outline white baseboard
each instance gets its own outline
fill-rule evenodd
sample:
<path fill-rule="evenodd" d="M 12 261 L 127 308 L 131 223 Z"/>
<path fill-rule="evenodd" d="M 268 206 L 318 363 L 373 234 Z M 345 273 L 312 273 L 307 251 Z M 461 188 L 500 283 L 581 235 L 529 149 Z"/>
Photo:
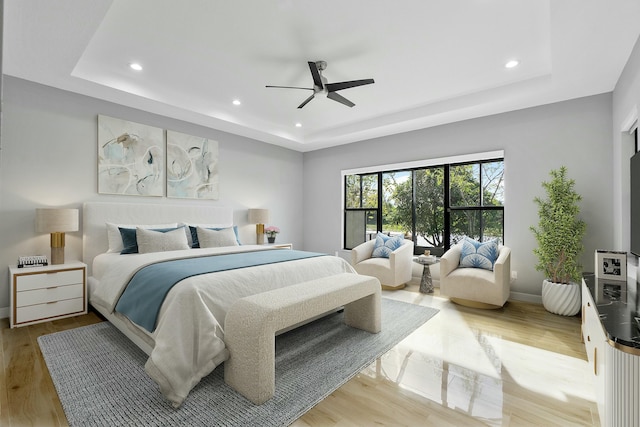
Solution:
<path fill-rule="evenodd" d="M 527 302 L 532 303 L 538 304 L 542 305 L 542 300 L 541 295 L 535 295 L 526 293 L 512 292 L 510 294 L 510 300 Z"/>
<path fill-rule="evenodd" d="M 10 308 L 8 307 L 1 307 L 0 310 L 0 319 L 7 318 L 9 318 L 10 314 Z"/>

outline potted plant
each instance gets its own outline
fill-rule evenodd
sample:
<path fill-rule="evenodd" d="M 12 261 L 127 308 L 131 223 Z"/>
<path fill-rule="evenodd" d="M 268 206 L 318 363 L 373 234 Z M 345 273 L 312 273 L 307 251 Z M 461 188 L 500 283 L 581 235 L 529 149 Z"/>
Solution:
<path fill-rule="evenodd" d="M 269 226 L 264 230 L 268 237 L 268 243 L 274 243 L 275 241 L 276 234 L 280 233 L 280 228 L 273 226 Z"/>
<path fill-rule="evenodd" d="M 586 223 L 578 218 L 580 210 L 578 203 L 582 198 L 574 189 L 575 180 L 567 178 L 567 168 L 563 166 L 558 170 L 552 170 L 550 174 L 552 178 L 549 182 L 543 182 L 542 185 L 548 196 L 544 199 L 537 197 L 533 200 L 538 206 L 538 212 L 539 220 L 538 227 L 530 227 L 535 236 L 538 247 L 533 250 L 539 261 L 535 268 L 545 274 L 542 290 L 542 299 L 544 307 L 552 313 L 569 316 L 577 315 L 581 307 L 580 287 L 581 271 L 582 267 L 579 262 L 579 257 L 584 249 L 582 241 L 586 230 Z"/>

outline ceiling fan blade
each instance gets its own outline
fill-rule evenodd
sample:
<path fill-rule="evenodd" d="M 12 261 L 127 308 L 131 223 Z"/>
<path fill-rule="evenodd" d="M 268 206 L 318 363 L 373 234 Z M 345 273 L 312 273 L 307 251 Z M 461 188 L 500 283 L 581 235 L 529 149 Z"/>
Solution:
<path fill-rule="evenodd" d="M 284 86 L 277 86 L 267 85 L 264 87 L 269 88 L 281 88 L 294 89 L 311 90 L 313 91 L 315 89 L 311 88 L 296 87 Z"/>
<path fill-rule="evenodd" d="M 312 94 L 311 96 L 307 98 L 304 102 L 300 104 L 297 108 L 300 109 L 302 108 L 314 98 L 315 94 Z"/>
<path fill-rule="evenodd" d="M 315 87 L 316 86 L 320 88 L 321 89 L 323 89 L 323 83 L 316 63 L 314 62 L 308 61 L 308 63 L 313 79 Z"/>
<path fill-rule="evenodd" d="M 374 83 L 374 79 L 364 79 L 362 80 L 358 80 L 348 81 L 333 83 L 327 83 L 326 86 L 329 93 L 341 90 L 355 87 Z"/>
<path fill-rule="evenodd" d="M 327 98 L 329 98 L 333 100 L 341 103 L 349 107 L 351 107 L 355 106 L 355 104 L 342 96 L 334 92 L 330 92 L 327 94 Z"/>

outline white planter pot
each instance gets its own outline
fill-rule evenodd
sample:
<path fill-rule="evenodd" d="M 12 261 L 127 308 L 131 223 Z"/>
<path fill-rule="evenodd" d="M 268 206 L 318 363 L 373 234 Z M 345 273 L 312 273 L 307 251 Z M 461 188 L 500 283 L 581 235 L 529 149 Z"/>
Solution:
<path fill-rule="evenodd" d="M 556 314 L 567 316 L 574 316 L 581 310 L 581 286 L 575 283 L 566 284 L 554 283 L 544 279 L 542 289 L 542 297 L 543 305 L 547 311 Z"/>

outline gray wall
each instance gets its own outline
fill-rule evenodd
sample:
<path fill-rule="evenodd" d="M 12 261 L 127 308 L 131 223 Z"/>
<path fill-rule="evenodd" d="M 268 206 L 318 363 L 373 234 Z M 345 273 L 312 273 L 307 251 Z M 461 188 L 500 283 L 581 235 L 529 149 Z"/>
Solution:
<path fill-rule="evenodd" d="M 537 210 L 532 198 L 544 195 L 540 183 L 547 179 L 549 171 L 564 165 L 568 167 L 569 176 L 576 180 L 576 189 L 583 196 L 581 217 L 588 223 L 584 254 L 582 260 L 585 270 L 593 270 L 593 253 L 596 248 L 612 248 L 613 241 L 612 206 L 613 201 L 611 132 L 612 126 L 611 112 L 612 98 L 611 93 L 471 120 L 305 153 L 304 158 L 304 222 L 306 231 L 304 245 L 307 250 L 333 253 L 341 248 L 341 170 L 490 151 L 503 149 L 505 153 L 505 244 L 512 248 L 512 269 L 517 271 L 518 277 L 512 286 L 513 298 L 536 301 L 541 293 L 542 273 L 535 271 L 536 259 L 532 252 L 536 242 L 528 227 L 537 224 Z"/>
<path fill-rule="evenodd" d="M 234 135 L 5 76 L 2 157 L 0 161 L 0 242 L 0 261 L 5 265 L 14 264 L 18 255 L 49 252 L 48 236 L 36 234 L 34 230 L 35 208 L 43 206 L 80 207 L 84 201 L 110 201 L 152 203 L 210 203 L 233 207 L 243 241 L 253 242 L 254 226 L 246 224 L 246 208 L 267 206 L 272 212 L 272 223 L 283 230 L 278 240 L 293 242 L 296 247 L 331 253 L 341 248 L 341 170 L 503 149 L 505 153 L 505 243 L 513 248 L 513 269 L 519 272 L 512 289 L 516 298 L 535 300 L 540 294 L 542 275 L 534 270 L 535 259 L 531 252 L 535 242 L 528 227 L 538 222 L 533 197 L 542 194 L 540 182 L 547 179 L 549 170 L 565 164 L 583 197 L 582 214 L 588 225 L 583 262 L 586 269 L 593 269 L 593 251 L 597 248 L 614 248 L 613 189 L 612 94 L 607 94 L 487 117 L 302 154 Z M 96 163 L 97 113 L 215 139 L 220 142 L 220 168 L 221 200 L 213 202 L 181 201 L 171 199 L 97 195 Z M 66 259 L 81 259 L 81 236 L 80 232 L 67 234 Z M 8 307 L 8 275 L 0 275 L 0 312 Z M 636 83 L 636 102 L 640 97 L 640 84 Z"/>
<path fill-rule="evenodd" d="M 277 240 L 283 242 L 292 242 L 295 247 L 301 248 L 303 236 L 302 218 L 299 213 L 302 202 L 302 154 L 297 152 L 234 135 L 40 85 L 4 75 L 4 90 L 2 156 L 0 162 L 0 266 L 15 264 L 18 255 L 49 254 L 49 236 L 35 233 L 34 227 L 35 209 L 39 207 L 68 207 L 81 208 L 82 202 L 95 201 L 138 203 L 185 203 L 229 206 L 234 209 L 235 223 L 239 225 L 241 241 L 255 244 L 255 226 L 247 223 L 247 209 L 255 207 L 268 208 L 271 214 L 270 224 L 279 226 L 282 231 Z M 115 117 L 194 135 L 212 138 L 219 142 L 220 176 L 220 201 L 194 201 L 177 199 L 97 195 L 97 114 Z M 66 260 L 82 259 L 81 231 L 66 235 Z M 8 274 L 0 274 L 0 315 L 8 315 L 9 297 Z"/>

